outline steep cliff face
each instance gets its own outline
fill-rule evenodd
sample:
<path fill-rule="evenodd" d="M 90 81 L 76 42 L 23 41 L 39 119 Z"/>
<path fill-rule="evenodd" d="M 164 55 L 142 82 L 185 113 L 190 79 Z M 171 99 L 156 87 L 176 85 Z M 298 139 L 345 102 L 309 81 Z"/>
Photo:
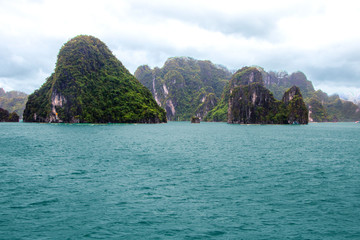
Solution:
<path fill-rule="evenodd" d="M 267 89 L 260 83 L 251 83 L 248 85 L 243 85 L 236 87 L 232 89 L 229 101 L 228 114 L 228 123 L 252 124 L 255 123 L 261 124 L 276 123 L 273 119 L 273 116 L 275 116 L 279 107 L 278 101 L 272 96 L 271 92 Z"/>
<path fill-rule="evenodd" d="M 214 93 L 210 93 L 206 94 L 204 93 L 201 97 L 201 102 L 197 108 L 194 115 L 200 119 L 204 119 L 202 118 L 207 115 L 209 111 L 210 111 L 217 105 L 218 99 L 215 95 Z"/>
<path fill-rule="evenodd" d="M 133 76 L 129 72 L 115 56 L 111 52 L 104 43 L 95 37 L 82 35 L 72 39 L 63 46 L 58 55 L 55 71 L 47 80 L 40 89 L 30 95 L 24 113 L 24 121 L 33 122 L 64 122 L 75 123 L 79 122 L 106 123 L 111 122 L 115 123 L 124 122 L 155 123 L 166 122 L 166 118 L 165 111 L 157 105 L 150 92 Z"/>
<path fill-rule="evenodd" d="M 232 77 L 230 83 L 230 88 L 233 88 L 246 85 L 249 85 L 253 83 L 257 83 L 262 85 L 264 84 L 261 72 L 256 68 L 254 67 L 243 67 L 243 68 L 237 71 Z"/>
<path fill-rule="evenodd" d="M 230 78 L 231 74 L 227 69 L 216 65 L 208 61 L 203 61 L 185 57 L 178 57 L 168 59 L 162 68 L 157 68 L 151 69 L 147 66 L 141 66 L 136 70 L 135 75 L 141 83 L 149 89 L 159 105 L 165 109 L 169 120 L 188 120 L 194 115 L 202 119 L 216 104 L 221 95 L 223 88 Z"/>
<path fill-rule="evenodd" d="M 295 123 L 302 124 L 307 124 L 308 112 L 299 89 L 295 86 L 286 91 L 281 101 L 276 100 L 271 92 L 265 87 L 264 88 L 261 72 L 256 68 L 251 68 L 247 67 L 240 70 L 234 75 L 230 82 L 229 98 L 227 119 L 228 123 L 253 124 L 291 124 Z"/>
<path fill-rule="evenodd" d="M 289 124 L 296 124 L 294 123 L 303 124 L 308 124 L 309 113 L 307 108 L 303 99 L 299 88 L 295 86 L 294 86 L 287 90 L 284 94 L 282 101 L 284 103 L 287 110 L 288 114 L 287 120 Z"/>
<path fill-rule="evenodd" d="M 296 85 L 300 89 L 305 102 L 309 110 L 309 116 L 308 120 L 311 122 L 344 121 L 355 121 L 360 118 L 360 114 L 357 113 L 358 106 L 352 102 L 343 100 L 337 95 L 327 96 L 329 95 L 320 90 L 315 91 L 312 82 L 308 80 L 304 73 L 300 72 L 289 74 L 286 72 L 265 72 L 263 69 L 259 68 L 262 73 L 265 85 L 269 90 L 273 92 L 275 98 L 280 100 L 282 95 L 285 90 L 294 85 Z"/>
<path fill-rule="evenodd" d="M 309 121 L 312 122 L 327 122 L 328 120 L 328 114 L 325 107 L 319 99 L 315 97 L 312 97 L 308 103 L 309 113 Z"/>
<path fill-rule="evenodd" d="M 285 91 L 293 86 L 298 86 L 301 91 L 305 99 L 306 98 L 310 98 L 315 91 L 312 82 L 307 79 L 306 75 L 302 72 L 295 72 L 289 75 L 286 71 L 280 72 L 275 72 L 271 71 L 266 73 L 263 69 L 259 69 L 262 73 L 263 78 L 265 87 L 267 87 L 274 95 L 274 97 L 280 101 L 282 96 Z"/>

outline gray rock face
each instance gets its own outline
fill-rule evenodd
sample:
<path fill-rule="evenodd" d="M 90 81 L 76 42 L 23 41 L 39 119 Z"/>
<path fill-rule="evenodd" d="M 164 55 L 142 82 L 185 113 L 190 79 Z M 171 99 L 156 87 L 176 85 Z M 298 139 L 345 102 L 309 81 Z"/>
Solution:
<path fill-rule="evenodd" d="M 200 119 L 197 117 L 192 117 L 191 119 L 191 123 L 200 123 Z"/>
<path fill-rule="evenodd" d="M 308 112 L 300 92 L 299 88 L 294 86 L 284 93 L 282 101 L 276 100 L 273 95 L 263 84 L 261 73 L 255 68 L 243 68 L 235 74 L 231 80 L 230 87 L 231 85 L 228 109 L 228 123 L 249 124 L 307 124 Z"/>
<path fill-rule="evenodd" d="M 287 104 L 291 101 L 297 96 L 301 96 L 300 89 L 298 87 L 294 86 L 292 86 L 289 90 L 284 93 L 282 100 L 285 104 Z"/>
<path fill-rule="evenodd" d="M 169 58 L 162 68 L 158 68 L 150 69 L 147 65 L 138 67 L 135 73 L 135 77 L 152 92 L 152 94 L 159 105 L 165 109 L 167 113 L 167 119 L 174 121 L 179 120 L 189 120 L 194 114 L 201 119 L 217 104 L 218 100 L 221 96 L 224 87 L 232 75 L 227 69 L 216 65 L 209 61 L 205 61 L 184 57 Z"/>
<path fill-rule="evenodd" d="M 308 110 L 304 102 L 299 88 L 295 86 L 294 86 L 289 89 L 289 90 L 285 92 L 283 97 L 282 100 L 286 107 L 288 112 L 288 123 L 291 124 L 308 124 L 309 115 Z"/>
<path fill-rule="evenodd" d="M 216 105 L 218 101 L 214 93 L 210 93 L 206 95 L 204 94 L 201 100 L 201 103 L 196 110 L 195 114 L 199 119 L 203 119 L 203 117 L 207 115 L 207 113 L 213 109 Z"/>
<path fill-rule="evenodd" d="M 228 123 L 253 124 L 257 124 L 276 123 L 270 117 L 276 115 L 277 110 L 279 105 L 278 101 L 274 98 L 269 90 L 259 83 L 256 83 L 245 86 L 234 88 L 230 97 L 229 103 L 228 114 Z"/>
<path fill-rule="evenodd" d="M 265 72 L 262 68 L 261 70 L 263 76 L 264 84 L 273 94 L 275 98 L 280 100 L 285 90 L 295 85 L 299 88 L 305 97 L 311 97 L 315 91 L 311 81 L 308 80 L 305 74 L 299 71 L 293 73 L 289 75 L 286 71 L 278 72 Z"/>

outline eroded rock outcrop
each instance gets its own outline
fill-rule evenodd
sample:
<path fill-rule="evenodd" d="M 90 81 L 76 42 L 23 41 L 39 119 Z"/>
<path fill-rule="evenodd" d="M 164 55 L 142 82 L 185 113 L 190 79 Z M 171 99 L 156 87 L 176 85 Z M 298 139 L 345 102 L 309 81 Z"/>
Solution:
<path fill-rule="evenodd" d="M 200 118 L 195 116 L 194 115 L 191 119 L 191 123 L 198 123 L 196 124 L 200 123 Z"/>
<path fill-rule="evenodd" d="M 287 120 L 289 124 L 308 124 L 308 117 L 309 115 L 308 110 L 305 104 L 299 88 L 295 86 L 294 86 L 287 90 L 284 94 L 284 95 L 282 99 L 283 105 L 284 103 L 287 111 Z"/>
<path fill-rule="evenodd" d="M 180 120 L 189 120 L 194 114 L 202 120 L 207 113 L 216 105 L 225 85 L 231 77 L 231 73 L 225 68 L 214 64 L 209 61 L 204 61 L 186 57 L 175 57 L 167 60 L 162 68 L 158 68 L 150 69 L 147 65 L 141 66 L 136 70 L 135 75 L 152 93 L 158 104 L 162 107 L 166 109 L 168 119 L 173 121 Z"/>
<path fill-rule="evenodd" d="M 235 73 L 230 82 L 227 123 L 252 124 L 307 124 L 308 112 L 300 92 L 299 88 L 294 86 L 285 92 L 282 101 L 276 100 L 271 92 L 264 86 L 261 73 L 257 68 L 251 67 L 245 67 Z"/>

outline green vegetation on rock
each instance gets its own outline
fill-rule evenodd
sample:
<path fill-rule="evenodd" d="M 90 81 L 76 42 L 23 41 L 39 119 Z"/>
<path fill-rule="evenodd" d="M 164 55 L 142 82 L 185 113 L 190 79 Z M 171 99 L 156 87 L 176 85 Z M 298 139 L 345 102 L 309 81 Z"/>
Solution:
<path fill-rule="evenodd" d="M 230 94 L 230 82 L 228 82 L 225 86 L 223 92 L 221 96 L 221 98 L 216 106 L 210 111 L 208 113 L 204 118 L 205 121 L 218 122 L 226 122 L 227 120 L 228 109 L 228 105 Z"/>
<path fill-rule="evenodd" d="M 150 91 L 143 86 L 122 64 L 111 52 L 105 44 L 98 39 L 91 36 L 81 35 L 72 39 L 62 46 L 59 52 L 57 61 L 55 71 L 46 81 L 41 88 L 29 96 L 24 113 L 24 121 L 31 122 L 60 122 L 101 123 L 155 123 L 166 122 L 166 115 L 164 109 L 158 106 L 152 96 Z"/>
<path fill-rule="evenodd" d="M 7 92 L 2 88 L 0 88 L 0 108 L 6 109 L 7 111 L 11 112 L 15 112 L 22 118 L 23 111 L 24 111 L 27 100 L 28 95 L 25 93 L 17 91 L 11 91 Z"/>
<path fill-rule="evenodd" d="M 204 118 L 205 121 L 224 122 L 228 121 L 228 113 L 230 94 L 230 89 L 242 85 L 247 85 L 253 83 L 258 83 L 262 84 L 263 82 L 261 74 L 259 71 L 253 71 L 257 69 L 251 67 L 244 67 L 233 74 L 231 80 L 225 86 L 219 102 Z"/>
<path fill-rule="evenodd" d="M 281 100 L 284 92 L 288 89 L 295 85 L 299 88 L 305 101 L 310 98 L 311 98 L 315 91 L 312 82 L 307 79 L 306 75 L 302 72 L 298 71 L 289 75 L 286 71 L 280 72 L 275 72 L 271 71 L 266 73 L 262 68 L 258 68 L 259 71 L 261 71 L 263 78 L 265 87 L 267 87 L 274 95 L 275 99 Z"/>
<path fill-rule="evenodd" d="M 298 86 L 304 98 L 305 103 L 309 110 L 309 120 L 316 122 L 341 121 L 355 121 L 360 118 L 360 107 L 349 101 L 341 100 L 338 95 L 327 96 L 329 95 L 320 90 L 315 91 L 312 82 L 308 80 L 304 73 L 300 72 L 296 72 L 289 75 L 287 72 L 265 72 L 262 68 L 258 68 L 261 72 L 263 76 L 265 86 L 273 93 L 276 99 L 280 100 L 282 95 L 285 90 L 294 85 Z"/>
<path fill-rule="evenodd" d="M 300 124 L 308 124 L 308 112 L 299 89 L 300 88 L 294 86 L 287 90 L 284 94 L 281 101 L 275 99 L 273 95 L 264 85 L 261 72 L 256 67 L 244 67 L 234 74 L 224 91 L 221 99 L 219 105 L 212 110 L 205 119 L 209 121 L 222 121 L 226 118 L 228 123 L 255 124 L 291 124 L 295 123 Z"/>
<path fill-rule="evenodd" d="M 0 108 L 0 122 L 19 122 L 19 115 L 15 112 L 10 113 L 6 110 L 2 108 Z"/>
<path fill-rule="evenodd" d="M 308 122 L 308 110 L 304 101 L 299 87 L 295 86 L 293 86 L 285 92 L 282 101 L 286 108 L 287 114 L 287 122 L 292 124 L 294 123 L 303 124 L 307 124 Z"/>
<path fill-rule="evenodd" d="M 325 107 L 324 106 L 320 100 L 315 94 L 308 102 L 309 112 L 309 120 L 313 122 L 324 122 L 328 121 L 328 114 Z"/>
<path fill-rule="evenodd" d="M 310 120 L 315 122 L 342 121 L 358 121 L 360 118 L 360 107 L 352 102 L 343 100 L 337 95 L 328 96 L 328 95 L 320 90 L 317 90 L 314 94 L 307 104 L 308 104 L 310 115 Z"/>
<path fill-rule="evenodd" d="M 224 88 L 232 74 L 225 68 L 214 64 L 209 61 L 202 61 L 184 57 L 169 58 L 162 68 L 157 68 L 151 69 L 147 66 L 141 66 L 136 70 L 135 75 L 139 81 L 151 91 L 158 104 L 166 109 L 168 120 L 181 120 L 186 121 L 193 116 L 197 116 L 201 119 L 218 104 L 218 101 Z"/>

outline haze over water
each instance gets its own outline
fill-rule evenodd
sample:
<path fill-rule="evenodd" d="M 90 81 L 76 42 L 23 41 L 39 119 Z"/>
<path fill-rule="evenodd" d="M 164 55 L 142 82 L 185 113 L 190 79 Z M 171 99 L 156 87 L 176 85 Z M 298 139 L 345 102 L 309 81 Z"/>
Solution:
<path fill-rule="evenodd" d="M 352 123 L 329 123 L 298 126 L 270 125 L 231 125 L 223 123 L 211 123 L 191 124 L 187 122 L 171 122 L 167 124 L 149 125 L 123 124 L 95 125 L 87 124 L 52 124 L 0 123 L 0 239 L 212 239 L 360 239 L 360 206 L 360 125 Z"/>

